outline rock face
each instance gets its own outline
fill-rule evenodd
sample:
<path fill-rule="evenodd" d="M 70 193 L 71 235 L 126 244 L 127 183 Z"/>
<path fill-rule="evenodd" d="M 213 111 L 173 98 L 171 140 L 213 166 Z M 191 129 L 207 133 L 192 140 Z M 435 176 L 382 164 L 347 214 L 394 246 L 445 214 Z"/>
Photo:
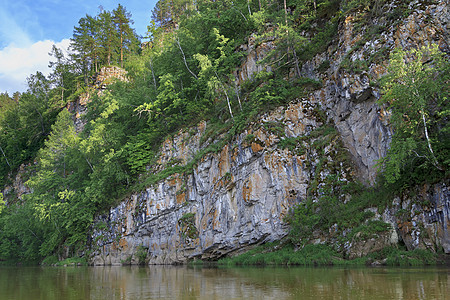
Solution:
<path fill-rule="evenodd" d="M 279 121 L 289 125 L 284 127 L 283 132 L 292 137 L 307 136 L 323 124 L 315 118 L 314 106 L 307 102 L 298 102 L 280 108 L 269 114 L 262 116 L 262 120 L 213 153 L 206 154 L 193 169 L 182 174 L 178 173 L 149 187 L 144 191 L 133 195 L 105 216 L 99 216 L 93 238 L 97 252 L 93 259 L 93 264 L 116 264 L 131 258 L 140 245 L 149 251 L 149 263 L 179 263 L 191 258 L 216 259 L 228 253 L 243 251 L 254 244 L 281 239 L 287 234 L 287 226 L 283 220 L 289 209 L 306 197 L 309 183 L 316 177 L 323 177 L 332 172 L 344 177 L 350 176 L 349 169 L 344 163 L 335 163 L 332 157 L 338 150 L 338 139 L 333 140 L 323 149 L 310 146 L 317 139 L 311 138 L 302 152 L 294 153 L 278 145 L 279 138 L 271 131 L 271 127 Z M 208 124 L 202 123 L 194 131 L 181 132 L 172 140 L 167 140 L 163 145 L 159 162 L 165 169 L 172 160 L 182 164 L 191 159 L 201 148 L 200 139 Z M 306 165 L 307 158 L 316 159 L 322 149 L 327 159 L 320 172 Z"/>
<path fill-rule="evenodd" d="M 423 249 L 434 251 L 441 250 L 448 254 L 450 253 L 450 236 L 449 232 L 450 212 L 450 196 L 449 181 L 432 185 L 425 185 L 417 187 L 410 191 L 409 195 L 395 198 L 391 206 L 380 213 L 377 208 L 369 208 L 374 214 L 373 220 L 379 220 L 390 224 L 390 229 L 386 231 L 374 235 L 368 239 L 358 239 L 358 237 L 345 243 L 343 251 L 350 259 L 364 256 L 372 252 L 378 251 L 387 246 L 403 243 L 408 250 Z"/>
<path fill-rule="evenodd" d="M 85 124 L 82 117 L 86 112 L 87 106 L 91 98 L 95 93 L 98 95 L 102 95 L 107 86 L 117 81 L 117 80 L 121 81 L 128 82 L 127 73 L 124 69 L 116 66 L 110 66 L 108 67 L 102 67 L 99 72 L 95 74 L 90 85 L 91 89 L 84 93 L 79 96 L 76 101 L 70 102 L 67 104 L 66 108 L 69 112 L 73 113 L 74 117 L 73 118 L 76 132 L 81 132 L 83 129 Z"/>
<path fill-rule="evenodd" d="M 22 201 L 24 195 L 28 194 L 33 191 L 24 184 L 28 179 L 30 175 L 32 168 L 31 164 L 26 165 L 22 164 L 19 168 L 14 178 L 11 178 L 12 184 L 8 186 L 5 186 L 3 191 L 0 191 L 5 198 L 7 204 L 13 201 Z"/>
<path fill-rule="evenodd" d="M 349 15 L 339 27 L 338 39 L 331 44 L 326 52 L 318 55 L 302 67 L 302 75 L 323 81 L 323 88 L 315 92 L 311 96 L 313 102 L 320 102 L 322 107 L 327 113 L 341 135 L 345 145 L 351 153 L 359 175 L 362 180 L 372 183 L 376 180 L 376 165 L 378 160 L 385 155 L 390 143 L 391 132 L 387 125 L 388 119 L 387 112 L 375 102 L 380 98 L 380 93 L 374 82 L 385 74 L 390 51 L 397 47 L 408 49 L 432 44 L 438 44 L 441 50 L 450 53 L 449 43 L 450 39 L 450 15 L 448 3 L 441 1 L 437 4 L 422 3 L 424 1 L 413 1 L 409 7 L 411 13 L 401 22 L 393 19 L 396 15 L 396 4 L 392 3 L 365 25 L 361 26 L 360 16 L 356 13 Z M 320 70 L 324 63 L 330 66 L 324 70 Z"/>
<path fill-rule="evenodd" d="M 94 83 L 94 87 L 98 89 L 106 89 L 107 86 L 117 80 L 125 82 L 128 82 L 127 73 L 125 70 L 119 67 L 115 66 L 110 66 L 108 67 L 103 67 L 101 68 L 99 73 L 95 75 Z"/>
<path fill-rule="evenodd" d="M 358 179 L 369 184 L 376 180 L 376 162 L 386 154 L 392 133 L 388 125 L 389 113 L 377 105 L 380 93 L 375 83 L 386 71 L 389 53 L 397 46 L 407 48 L 437 43 L 442 51 L 449 51 L 449 19 L 448 4 L 444 1 L 434 4 L 417 1 L 410 4 L 408 17 L 401 21 L 395 16 L 396 1 L 389 5 L 368 23 L 356 29 L 358 14 L 350 15 L 340 25 L 337 39 L 331 42 L 327 50 L 302 65 L 302 75 L 322 82 L 322 88 L 310 93 L 307 99 L 298 100 L 262 116 L 246 130 L 226 143 L 220 143 L 220 138 L 204 140 L 210 125 L 204 121 L 196 127 L 183 131 L 163 143 L 158 163 L 149 169 L 150 174 L 179 167 L 170 177 L 149 185 L 145 190 L 130 196 L 119 205 L 96 219 L 92 235 L 92 264 L 119 264 L 123 262 L 137 263 L 137 252 L 144 249 L 150 264 L 180 263 L 193 258 L 214 259 L 243 251 L 256 244 L 280 239 L 287 234 L 287 226 L 283 220 L 289 209 L 309 196 L 316 197 L 327 176 L 334 175 L 343 180 Z M 448 181 L 437 185 L 423 187 L 413 196 L 396 199 L 390 208 L 381 213 L 374 209 L 374 218 L 391 224 L 391 230 L 365 241 L 354 240 L 346 243 L 343 250 L 351 259 L 402 241 L 411 250 L 419 248 L 450 250 L 448 229 L 450 200 Z M 248 44 L 240 47 L 249 54 L 243 65 L 235 74 L 237 85 L 264 68 L 256 63 L 274 46 L 270 41 L 257 47 L 251 39 Z M 287 139 L 295 139 L 294 147 L 285 147 Z M 331 241 L 337 237 L 325 237 L 317 242 Z M 330 122 L 334 130 L 325 131 Z M 199 153 L 205 153 L 200 160 L 196 158 Z M 325 112 L 325 117 L 320 116 L 320 111 Z M 321 130 L 327 134 L 316 135 Z M 210 147 L 217 143 L 213 152 Z"/>
<path fill-rule="evenodd" d="M 388 222 L 395 222 L 394 226 L 399 234 L 401 240 L 406 246 L 408 250 L 421 249 L 437 249 L 441 245 L 446 254 L 450 253 L 450 234 L 449 230 L 450 216 L 450 193 L 449 182 L 432 185 L 425 185 L 415 190 L 413 196 L 395 199 L 392 208 L 385 211 L 382 218 Z"/>
<path fill-rule="evenodd" d="M 245 60 L 240 67 L 233 73 L 236 79 L 236 83 L 239 87 L 245 80 L 251 80 L 253 76 L 260 72 L 264 70 L 269 72 L 273 69 L 269 66 L 258 64 L 258 62 L 263 60 L 271 50 L 275 49 L 275 46 L 272 40 L 267 40 L 263 42 L 256 46 L 255 41 L 255 37 L 253 34 L 249 39 L 247 44 L 242 45 L 239 50 L 247 52 L 247 56 Z"/>

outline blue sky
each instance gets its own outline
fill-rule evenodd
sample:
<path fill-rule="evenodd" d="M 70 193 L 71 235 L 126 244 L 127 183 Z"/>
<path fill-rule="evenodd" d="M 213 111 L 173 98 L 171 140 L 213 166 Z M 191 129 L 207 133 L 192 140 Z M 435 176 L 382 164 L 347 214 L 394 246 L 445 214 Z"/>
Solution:
<path fill-rule="evenodd" d="M 128 0 L 124 1 L 112 0 L 0 0 L 0 92 L 7 92 L 11 94 L 16 91 L 26 91 L 26 77 L 38 71 L 48 74 L 47 66 L 50 59 L 48 55 L 53 44 L 64 49 L 68 47 L 69 40 L 72 36 L 74 26 L 78 24 L 78 20 L 88 14 L 94 16 L 98 14 L 101 5 L 105 10 L 114 10 L 120 2 L 132 15 L 133 25 L 138 35 L 144 35 L 151 18 L 151 11 L 158 0 Z"/>

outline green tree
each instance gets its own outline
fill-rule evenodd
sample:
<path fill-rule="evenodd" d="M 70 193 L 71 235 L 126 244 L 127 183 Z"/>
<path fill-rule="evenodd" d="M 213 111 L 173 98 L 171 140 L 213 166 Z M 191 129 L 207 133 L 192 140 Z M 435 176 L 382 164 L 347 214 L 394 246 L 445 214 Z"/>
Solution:
<path fill-rule="evenodd" d="M 100 27 L 100 44 L 102 49 L 103 63 L 107 63 L 105 64 L 109 66 L 114 58 L 113 55 L 115 54 L 114 49 L 118 43 L 118 39 L 116 30 L 113 21 L 113 17 L 110 11 L 103 11 L 98 15 Z"/>
<path fill-rule="evenodd" d="M 59 110 L 61 104 L 59 100 L 52 95 L 51 83 L 42 73 L 38 72 L 34 75 L 30 75 L 28 79 L 28 90 L 15 100 L 6 108 L 0 112 L 0 153 L 1 157 L 0 164 L 0 172 L 3 183 L 5 181 L 8 173 L 14 171 L 22 164 L 32 159 L 42 145 L 49 132 Z"/>
<path fill-rule="evenodd" d="M 31 203 L 25 202 L 21 204 L 13 204 L 4 209 L 0 217 L 0 260 L 3 260 L 17 262 L 37 262 L 41 257 L 39 254 L 39 248 L 43 240 L 42 229 L 41 225 L 36 219 L 34 215 L 34 210 Z"/>
<path fill-rule="evenodd" d="M 1 114 L 14 104 L 14 100 L 7 94 L 9 93 L 0 93 L 0 117 L 1 119 Z"/>
<path fill-rule="evenodd" d="M 89 15 L 86 15 L 87 33 L 87 39 L 85 40 L 89 55 L 88 55 L 90 63 L 92 70 L 97 73 L 99 69 L 100 47 L 100 40 L 99 42 L 100 36 L 99 32 L 100 30 L 100 26 L 99 21 L 97 17 L 93 17 Z"/>
<path fill-rule="evenodd" d="M 120 3 L 117 8 L 113 12 L 113 23 L 115 24 L 117 33 L 119 37 L 119 41 L 118 45 L 120 56 L 120 64 L 123 68 L 124 55 L 124 51 L 129 53 L 134 50 L 133 48 L 137 42 L 137 38 L 134 30 L 129 26 L 134 23 L 131 18 L 131 13 L 126 10 Z"/>
<path fill-rule="evenodd" d="M 449 95 L 450 64 L 438 47 L 434 45 L 406 51 L 397 48 L 391 55 L 387 75 L 382 79 L 383 95 L 378 103 L 387 105 L 392 114 L 390 118 L 394 133 L 390 147 L 386 157 L 382 161 L 387 181 L 392 183 L 397 181 L 406 170 L 412 176 L 420 176 L 422 181 L 433 172 L 444 173 L 448 170 L 449 160 L 449 137 L 450 129 L 448 123 L 448 118 L 450 114 Z"/>
<path fill-rule="evenodd" d="M 56 122 L 52 126 L 52 131 L 45 142 L 44 146 L 39 152 L 37 157 L 38 159 L 39 169 L 36 175 L 31 179 L 29 183 L 37 193 L 48 193 L 55 189 L 53 197 L 57 197 L 61 188 L 67 188 L 67 184 L 66 180 L 73 169 L 70 165 L 70 156 L 75 154 L 72 152 L 78 147 L 79 139 L 74 127 L 71 114 L 65 109 L 58 115 Z"/>
<path fill-rule="evenodd" d="M 36 222 L 40 223 L 42 227 L 43 240 L 39 248 L 40 255 L 44 256 L 49 255 L 62 244 L 68 234 L 65 227 L 65 223 L 67 219 L 66 211 L 69 209 L 68 204 L 68 197 L 64 194 L 70 186 L 70 174 L 74 169 L 71 165 L 70 153 L 77 147 L 78 137 L 75 131 L 71 115 L 67 110 L 63 110 L 59 115 L 55 123 L 52 127 L 52 131 L 45 143 L 44 147 L 39 150 L 38 157 L 37 173 L 28 180 L 27 185 L 33 189 L 33 193 L 26 196 L 26 201 L 31 204 L 36 218 Z"/>
<path fill-rule="evenodd" d="M 1 214 L 1 213 L 5 206 L 5 203 L 3 198 L 3 194 L 1 192 L 0 195 L 0 216 Z"/>
<path fill-rule="evenodd" d="M 49 68 L 53 69 L 48 78 L 52 87 L 51 95 L 52 93 L 56 99 L 51 102 L 58 103 L 61 107 L 65 105 L 69 96 L 73 94 L 76 90 L 77 85 L 76 82 L 76 74 L 73 69 L 71 63 L 68 58 L 65 57 L 61 49 L 59 49 L 53 44 L 52 51 L 48 54 L 56 59 L 56 61 L 49 61 Z"/>
<path fill-rule="evenodd" d="M 93 18 L 87 16 L 80 19 L 77 26 L 74 27 L 73 37 L 71 39 L 70 49 L 74 51 L 71 55 L 72 60 L 77 67 L 80 74 L 82 74 L 85 83 L 87 86 L 90 72 L 92 68 L 93 60 L 92 46 L 95 38 L 91 35 L 93 26 L 93 24 L 88 23 L 93 21 Z"/>

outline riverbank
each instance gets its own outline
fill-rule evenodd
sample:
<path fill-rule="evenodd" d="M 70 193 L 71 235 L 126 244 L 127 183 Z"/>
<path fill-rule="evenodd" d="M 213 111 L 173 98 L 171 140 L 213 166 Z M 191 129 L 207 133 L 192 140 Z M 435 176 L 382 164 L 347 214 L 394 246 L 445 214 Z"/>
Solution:
<path fill-rule="evenodd" d="M 222 259 L 217 262 L 218 265 L 227 266 L 269 266 L 273 265 L 278 266 L 361 266 L 413 266 L 444 265 L 449 266 L 449 256 L 443 253 L 435 253 L 427 250 L 417 249 L 412 251 L 408 251 L 399 247 L 387 247 L 379 251 L 371 253 L 365 256 L 353 259 L 345 258 L 342 253 L 335 250 L 330 246 L 323 244 L 314 245 L 310 244 L 298 249 L 292 245 L 280 245 L 278 242 L 259 246 L 243 254 Z M 191 264 L 200 263 L 200 261 L 192 261 Z"/>

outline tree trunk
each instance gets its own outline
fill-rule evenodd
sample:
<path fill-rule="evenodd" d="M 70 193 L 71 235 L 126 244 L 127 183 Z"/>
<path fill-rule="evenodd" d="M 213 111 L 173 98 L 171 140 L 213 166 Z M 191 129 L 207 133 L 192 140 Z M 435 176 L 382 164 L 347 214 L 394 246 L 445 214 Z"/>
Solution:
<path fill-rule="evenodd" d="M 154 84 L 155 90 L 157 90 L 157 86 L 156 79 L 154 73 L 152 59 L 150 59 L 150 67 L 152 74 Z"/>
<path fill-rule="evenodd" d="M 64 102 L 64 78 L 62 73 L 61 75 L 61 100 L 63 104 Z"/>
<path fill-rule="evenodd" d="M 107 65 L 109 66 L 111 63 L 111 47 L 112 41 L 111 36 L 108 37 L 107 50 Z"/>
<path fill-rule="evenodd" d="M 121 30 L 120 39 L 121 43 L 120 45 L 121 59 L 120 57 L 121 64 L 121 68 L 123 68 L 123 33 Z"/>
<path fill-rule="evenodd" d="M 286 0 L 284 0 L 284 4 L 285 18 L 285 24 L 287 27 L 287 7 Z"/>
<path fill-rule="evenodd" d="M 221 81 L 216 71 L 214 69 L 214 72 L 216 76 L 222 87 L 225 94 L 229 110 L 230 115 L 233 120 L 234 120 L 234 117 L 232 112 L 231 105 L 228 95 L 228 94 L 224 85 Z"/>
<path fill-rule="evenodd" d="M 175 38 L 178 46 L 182 54 L 184 63 L 187 69 L 191 75 L 197 79 L 199 78 L 190 70 L 190 69 L 187 64 L 186 58 L 178 39 L 178 37 Z"/>
<path fill-rule="evenodd" d="M 427 141 L 428 147 L 432 157 L 433 163 L 437 169 L 441 170 L 441 168 L 434 154 L 434 152 L 432 148 L 428 132 L 425 115 L 423 112 L 424 111 L 420 111 L 422 118 L 424 129 L 425 136 Z"/>
<path fill-rule="evenodd" d="M 3 150 L 1 146 L 0 145 L 0 149 L 6 161 L 7 165 L 11 168 L 11 166 Z"/>

